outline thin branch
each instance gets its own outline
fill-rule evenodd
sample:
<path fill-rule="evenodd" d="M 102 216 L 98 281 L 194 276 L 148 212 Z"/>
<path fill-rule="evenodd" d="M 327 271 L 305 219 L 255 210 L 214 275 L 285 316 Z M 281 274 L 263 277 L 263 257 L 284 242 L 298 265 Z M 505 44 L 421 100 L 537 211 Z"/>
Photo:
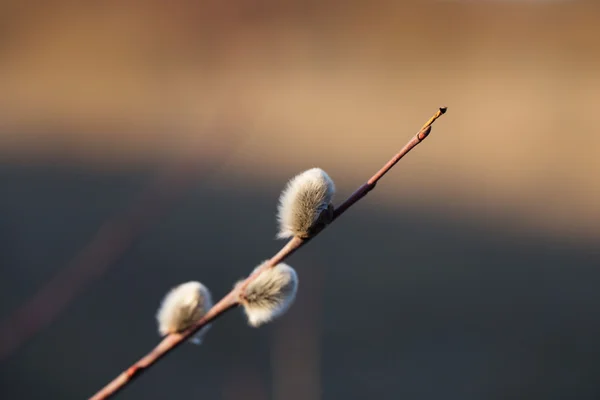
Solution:
<path fill-rule="evenodd" d="M 294 237 L 275 255 L 266 263 L 247 278 L 242 284 L 237 286 L 209 310 L 206 315 L 193 326 L 184 332 L 168 335 L 149 353 L 131 366 L 93 396 L 89 400 L 100 400 L 109 398 L 122 389 L 168 353 L 173 350 L 204 326 L 213 321 L 238 305 L 239 295 L 249 283 L 253 281 L 261 272 L 276 265 L 285 260 L 310 240 Z M 441 107 L 430 120 L 425 123 L 421 129 L 399 152 L 364 184 L 360 187 L 345 201 L 335 209 L 332 222 L 373 189 L 377 183 L 399 160 L 428 136 L 431 131 L 432 123 L 446 112 L 446 107 Z"/>

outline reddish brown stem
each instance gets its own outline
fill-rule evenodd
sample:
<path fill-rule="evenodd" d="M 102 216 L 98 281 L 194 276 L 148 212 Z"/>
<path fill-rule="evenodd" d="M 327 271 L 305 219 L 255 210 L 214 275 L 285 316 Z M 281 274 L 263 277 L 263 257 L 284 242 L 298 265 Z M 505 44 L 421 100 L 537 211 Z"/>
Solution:
<path fill-rule="evenodd" d="M 168 353 L 177 347 L 201 328 L 211 322 L 238 305 L 239 295 L 249 283 L 255 279 L 263 270 L 270 268 L 282 262 L 307 243 L 311 239 L 303 239 L 296 237 L 288 242 L 280 251 L 247 278 L 210 309 L 208 313 L 193 326 L 182 333 L 168 335 L 149 353 L 131 366 L 93 396 L 89 400 L 97 400 L 106 399 L 114 395 Z M 406 145 L 387 163 L 364 184 L 355 191 L 350 197 L 334 210 L 333 221 L 337 218 L 374 188 L 377 183 L 399 160 L 428 136 L 431 130 L 431 125 L 446 111 L 445 107 L 439 109 L 436 113 Z"/>

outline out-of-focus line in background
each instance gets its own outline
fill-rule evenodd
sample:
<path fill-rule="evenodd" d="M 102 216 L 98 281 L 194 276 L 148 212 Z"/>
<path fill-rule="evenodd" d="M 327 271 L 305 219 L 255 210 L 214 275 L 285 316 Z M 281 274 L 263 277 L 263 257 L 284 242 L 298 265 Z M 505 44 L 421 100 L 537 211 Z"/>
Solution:
<path fill-rule="evenodd" d="M 324 295 L 325 278 L 327 274 L 327 266 L 311 257 L 304 257 L 299 275 L 302 291 L 298 293 L 298 298 L 289 318 L 284 319 L 275 327 L 271 346 L 272 398 L 276 400 L 298 400 L 307 399 L 320 400 L 322 395 L 321 370 L 321 344 L 323 311 L 322 307 Z"/>
<path fill-rule="evenodd" d="M 215 144 L 206 143 L 213 151 L 208 155 L 200 156 L 192 151 L 163 171 L 154 183 L 121 215 L 116 216 L 102 224 L 93 238 L 73 259 L 70 263 L 49 281 L 10 316 L 0 323 L 0 360 L 5 358 L 56 318 L 71 301 L 89 285 L 106 273 L 117 259 L 122 256 L 138 237 L 175 203 L 187 190 L 210 178 L 235 150 L 234 131 L 229 131 Z"/>

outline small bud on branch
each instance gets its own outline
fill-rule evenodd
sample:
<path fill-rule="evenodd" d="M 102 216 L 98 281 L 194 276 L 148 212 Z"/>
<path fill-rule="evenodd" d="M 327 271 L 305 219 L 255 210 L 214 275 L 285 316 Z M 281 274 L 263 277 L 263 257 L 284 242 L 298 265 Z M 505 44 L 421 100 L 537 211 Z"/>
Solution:
<path fill-rule="evenodd" d="M 159 334 L 164 335 L 181 332 L 189 328 L 202 318 L 213 305 L 211 295 L 207 288 L 199 282 L 193 281 L 178 285 L 169 291 L 163 300 L 156 316 L 158 325 Z M 203 335 L 209 330 L 211 324 L 206 324 L 190 341 L 196 344 L 201 344 Z"/>
<path fill-rule="evenodd" d="M 182 332 L 169 334 L 149 353 L 139 360 L 89 399 L 93 400 L 107 399 L 122 389 L 168 353 L 176 348 L 202 328 L 233 308 L 240 304 L 240 298 L 250 284 L 261 276 L 264 271 L 274 268 L 312 239 L 319 231 L 311 236 L 307 238 L 295 236 L 276 254 L 269 260 L 254 270 L 246 280 L 235 285 L 234 289 L 216 304 L 201 318 L 194 325 Z M 341 205 L 334 209 L 329 223 L 333 222 L 349 208 L 372 190 L 378 182 L 399 160 L 428 136 L 431 131 L 432 124 L 442 115 L 446 112 L 446 107 L 442 107 L 428 120 L 414 137 L 391 159 L 364 184 L 360 187 L 345 201 Z"/>
<path fill-rule="evenodd" d="M 255 279 L 251 281 L 239 295 L 239 302 L 243 307 L 248 318 L 249 324 L 255 328 L 274 319 L 284 314 L 289 308 L 295 299 L 298 285 L 298 278 L 295 270 L 287 264 L 280 263 L 272 268 L 265 269 L 260 272 Z M 254 270 L 261 269 L 262 264 Z"/>
<path fill-rule="evenodd" d="M 276 238 L 290 238 L 295 236 L 305 239 L 310 237 L 321 230 L 331 221 L 333 212 L 332 199 L 335 192 L 335 185 L 326 172 L 319 168 L 312 168 L 296 176 L 289 181 L 280 198 L 278 210 L 279 232 Z"/>

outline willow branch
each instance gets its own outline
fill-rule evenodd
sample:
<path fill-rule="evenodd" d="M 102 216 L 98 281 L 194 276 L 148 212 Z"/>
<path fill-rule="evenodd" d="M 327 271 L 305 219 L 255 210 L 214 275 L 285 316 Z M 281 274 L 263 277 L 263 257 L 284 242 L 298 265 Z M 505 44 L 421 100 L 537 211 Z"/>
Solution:
<path fill-rule="evenodd" d="M 265 269 L 272 268 L 286 259 L 311 240 L 294 237 L 276 254 L 247 278 L 217 303 L 194 325 L 185 331 L 180 333 L 169 334 L 149 353 L 139 360 L 90 398 L 90 400 L 101 400 L 111 397 L 121 390 L 167 354 L 188 339 L 204 326 L 212 322 L 238 305 L 239 294 Z M 415 136 L 390 160 L 365 183 L 361 186 L 347 199 L 338 207 L 334 211 L 332 222 L 371 191 L 377 183 L 395 164 L 429 135 L 433 123 L 446 112 L 446 108 L 442 107 L 423 126 Z"/>

